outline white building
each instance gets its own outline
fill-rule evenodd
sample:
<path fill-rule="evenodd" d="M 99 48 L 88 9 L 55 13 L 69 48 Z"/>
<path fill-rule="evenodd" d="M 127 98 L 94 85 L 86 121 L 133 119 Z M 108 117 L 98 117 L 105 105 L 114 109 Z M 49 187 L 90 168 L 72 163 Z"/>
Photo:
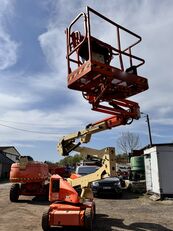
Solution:
<path fill-rule="evenodd" d="M 146 188 L 148 193 L 158 194 L 161 198 L 166 197 L 173 197 L 173 179 L 172 181 L 173 173 L 173 144 L 159 144 L 145 150 L 144 151 L 145 172 L 146 182 Z"/>

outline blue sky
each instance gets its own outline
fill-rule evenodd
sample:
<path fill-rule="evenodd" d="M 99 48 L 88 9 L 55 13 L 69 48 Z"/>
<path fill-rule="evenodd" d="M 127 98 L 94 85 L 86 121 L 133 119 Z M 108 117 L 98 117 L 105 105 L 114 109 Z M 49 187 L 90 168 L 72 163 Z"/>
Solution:
<path fill-rule="evenodd" d="M 145 0 L 141 1 L 135 0 L 114 0 L 110 1 L 92 0 L 85 1 L 77 0 L 21 0 L 0 0 L 0 90 L 0 132 L 1 136 L 0 143 L 1 146 L 13 145 L 24 155 L 31 155 L 37 160 L 43 160 L 58 161 L 60 157 L 57 152 L 56 147 L 58 141 L 63 135 L 83 129 L 86 124 L 102 119 L 104 115 L 91 111 L 90 106 L 82 97 L 80 93 L 67 89 L 66 82 L 67 71 L 66 62 L 66 42 L 64 30 L 69 24 L 81 11 L 85 11 L 86 4 L 118 23 L 142 36 L 143 40 L 138 49 L 138 55 L 145 59 L 146 63 L 139 70 L 140 75 L 147 77 L 149 82 L 149 90 L 139 95 L 133 97 L 133 100 L 139 103 L 142 111 L 149 114 L 151 125 L 153 142 L 158 143 L 173 142 L 173 137 L 172 133 L 173 127 L 173 103 L 172 99 L 173 95 L 172 91 L 173 87 L 172 74 L 173 61 L 172 57 L 173 45 L 173 16 L 173 0 L 160 1 L 156 0 Z M 116 146 L 116 139 L 121 136 L 121 133 L 128 131 L 139 134 L 142 146 L 148 144 L 148 130 L 144 117 L 129 126 L 123 126 L 112 129 L 93 136 L 92 141 L 88 146 L 99 148 L 110 146 Z M 104 36 L 109 33 L 105 28 Z"/>

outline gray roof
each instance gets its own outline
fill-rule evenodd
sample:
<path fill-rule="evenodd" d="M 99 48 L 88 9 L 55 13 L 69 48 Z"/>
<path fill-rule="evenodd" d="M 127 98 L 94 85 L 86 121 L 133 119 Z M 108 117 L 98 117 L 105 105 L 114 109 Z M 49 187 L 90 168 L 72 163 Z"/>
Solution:
<path fill-rule="evenodd" d="M 14 155 L 17 156 L 21 156 L 21 155 L 14 146 L 0 146 L 0 152 L 2 152 L 8 154 Z"/>

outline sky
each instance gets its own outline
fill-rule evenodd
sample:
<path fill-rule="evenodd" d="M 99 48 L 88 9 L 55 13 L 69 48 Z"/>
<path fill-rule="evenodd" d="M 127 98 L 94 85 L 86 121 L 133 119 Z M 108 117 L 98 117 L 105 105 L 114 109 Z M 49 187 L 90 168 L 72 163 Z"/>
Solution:
<path fill-rule="evenodd" d="M 87 5 L 119 24 L 138 34 L 142 37 L 142 41 L 138 47 L 136 55 L 146 60 L 145 64 L 139 68 L 139 74 L 147 78 L 149 83 L 149 90 L 132 97 L 132 100 L 139 103 L 141 111 L 149 115 L 152 135 L 153 143 L 166 143 L 173 142 L 173 104 L 172 97 L 173 83 L 172 79 L 173 71 L 172 72 L 173 62 L 172 56 L 173 48 L 173 0 L 167 0 L 163 1 L 159 0 L 113 0 L 109 1 L 97 0 L 89 0 L 85 1 L 77 0 L 0 0 L 0 116 L 0 146 L 15 146 L 18 151 L 23 155 L 31 155 L 35 160 L 44 161 L 46 160 L 55 162 L 62 158 L 58 153 L 56 147 L 59 139 L 65 135 L 82 129 L 88 124 L 104 118 L 104 114 L 98 113 L 91 110 L 91 106 L 83 98 L 80 92 L 73 91 L 67 88 L 66 42 L 64 30 L 79 13 L 85 10 Z M 144 116 L 139 120 L 134 122 L 130 125 L 122 126 L 94 135 L 91 142 L 87 146 L 100 149 L 108 146 L 116 147 L 118 153 L 117 140 L 123 132 L 131 132 L 139 135 L 141 146 L 149 144 L 148 130 L 146 120 Z M 96 32 L 102 33 L 102 37 L 112 36 L 108 28 L 101 30 L 101 26 L 98 25 Z"/>

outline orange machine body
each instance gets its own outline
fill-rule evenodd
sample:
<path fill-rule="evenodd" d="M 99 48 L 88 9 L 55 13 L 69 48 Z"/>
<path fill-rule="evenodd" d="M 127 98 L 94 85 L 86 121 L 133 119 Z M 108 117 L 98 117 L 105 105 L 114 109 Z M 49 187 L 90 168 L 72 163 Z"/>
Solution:
<path fill-rule="evenodd" d="M 57 173 L 56 175 L 52 175 L 50 179 L 49 192 L 49 200 L 50 202 L 59 201 L 64 201 L 64 202 L 76 204 L 79 203 L 79 198 L 78 194 L 75 189 L 71 186 L 69 182 L 68 182 L 60 176 Z"/>
<path fill-rule="evenodd" d="M 19 198 L 20 195 L 31 196 L 44 196 L 46 200 L 47 197 L 48 199 L 48 186 L 49 188 L 48 181 L 49 175 L 48 166 L 47 164 L 35 161 L 28 161 L 22 164 L 23 163 L 19 161 L 18 163 L 13 163 L 11 167 L 10 176 L 10 182 L 14 184 L 11 185 L 10 194 L 10 200 L 13 202 L 17 202 Z"/>
<path fill-rule="evenodd" d="M 93 200 L 88 200 L 88 201 L 84 203 L 80 203 L 80 199 L 78 194 L 74 188 L 64 179 L 58 175 L 53 175 L 50 180 L 49 191 L 49 201 L 53 203 L 51 204 L 48 212 L 49 212 L 48 226 L 84 226 L 86 207 L 93 214 L 94 214 L 94 210 L 95 204 Z M 75 178 L 79 177 L 81 176 L 76 174 Z"/>
<path fill-rule="evenodd" d="M 85 214 L 86 208 L 89 208 L 91 211 L 94 207 L 94 202 L 87 202 L 89 203 L 82 204 L 78 204 L 74 205 L 72 204 L 54 203 L 50 205 L 49 213 L 50 215 L 49 225 L 52 226 L 84 226 Z"/>
<path fill-rule="evenodd" d="M 10 176 L 10 181 L 14 183 L 15 182 L 25 183 L 36 182 L 40 182 L 44 181 L 48 179 L 49 173 L 47 164 L 42 163 L 38 162 L 30 161 L 32 162 L 29 162 L 22 168 L 20 164 L 21 163 L 13 163 L 11 167 Z"/>

